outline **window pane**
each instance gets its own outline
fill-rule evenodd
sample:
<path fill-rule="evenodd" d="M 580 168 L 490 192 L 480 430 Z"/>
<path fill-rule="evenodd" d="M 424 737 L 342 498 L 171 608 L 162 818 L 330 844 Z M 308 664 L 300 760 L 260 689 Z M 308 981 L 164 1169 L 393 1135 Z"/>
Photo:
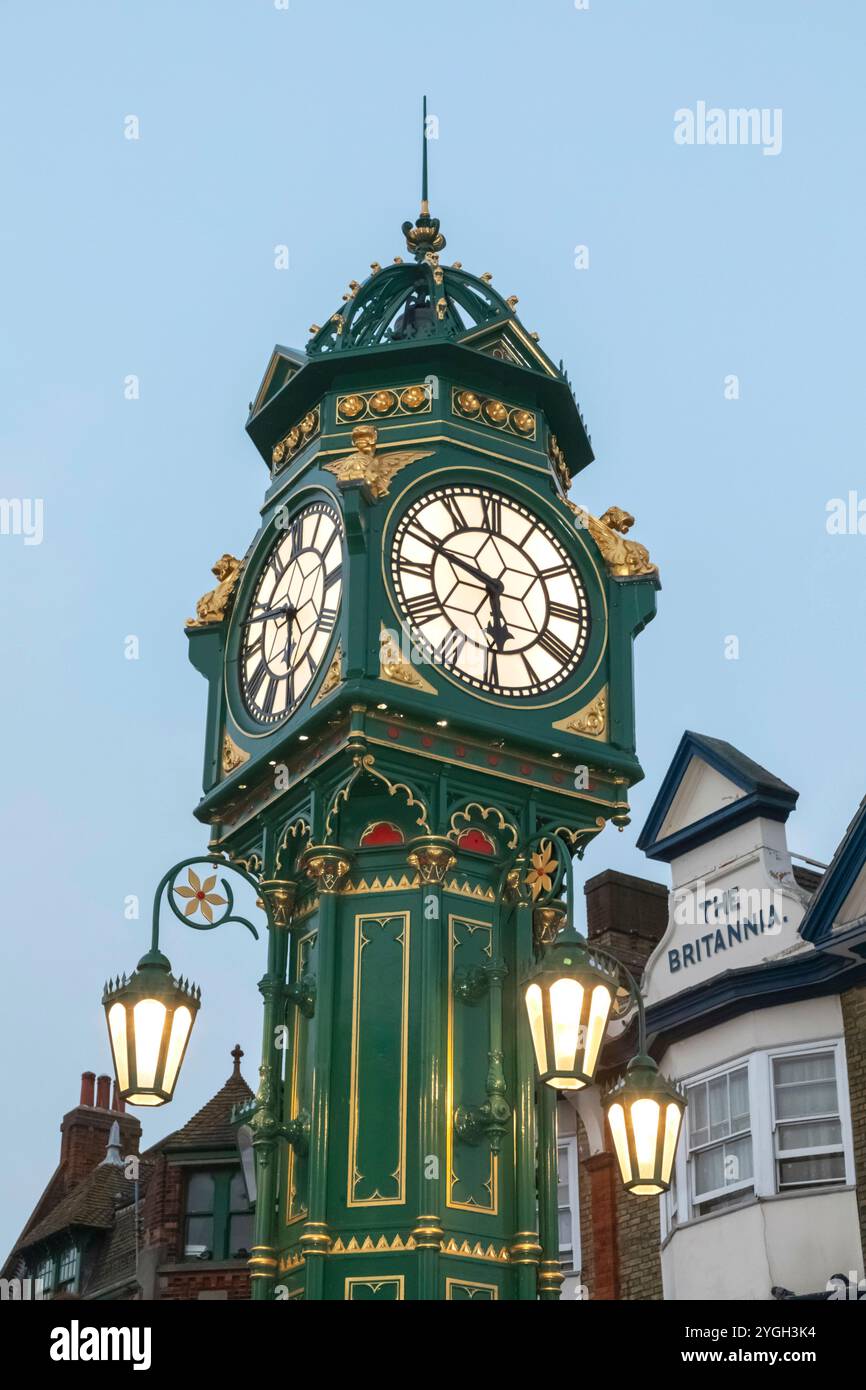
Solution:
<path fill-rule="evenodd" d="M 185 1254 L 190 1255 L 198 1255 L 204 1250 L 213 1251 L 213 1219 L 209 1216 L 192 1216 L 187 1219 Z"/>
<path fill-rule="evenodd" d="M 714 1140 L 725 1137 L 730 1131 L 729 1124 L 728 1095 L 728 1077 L 724 1075 L 709 1082 L 708 1090 L 710 1138 Z"/>
<path fill-rule="evenodd" d="M 188 1184 L 186 1208 L 188 1212 L 203 1213 L 212 1213 L 214 1204 L 214 1179 L 212 1174 L 203 1172 L 191 1174 Z"/>
<path fill-rule="evenodd" d="M 735 1133 L 749 1128 L 749 1110 L 748 1069 L 744 1067 L 730 1074 L 730 1096 L 731 1132 Z"/>
<path fill-rule="evenodd" d="M 789 1057 L 774 1058 L 775 1081 L 780 1084 L 786 1084 L 819 1079 L 835 1078 L 834 1056 L 830 1053 L 820 1053 Z"/>
<path fill-rule="evenodd" d="M 779 1162 L 779 1179 L 780 1187 L 809 1184 L 820 1184 L 845 1181 L 844 1155 L 834 1155 L 807 1157 L 785 1160 Z"/>
<path fill-rule="evenodd" d="M 232 1177 L 230 1187 L 230 1211 L 240 1213 L 246 1213 L 249 1209 L 249 1202 L 242 1173 L 239 1169 Z"/>
<path fill-rule="evenodd" d="M 572 1220 L 570 1210 L 559 1210 L 559 1240 L 560 1254 L 571 1251 L 572 1247 Z"/>
<path fill-rule="evenodd" d="M 740 1182 L 753 1178 L 753 1161 L 751 1136 L 745 1136 L 725 1144 L 725 1163 L 726 1185 Z"/>
<path fill-rule="evenodd" d="M 828 1147 L 842 1143 L 841 1121 L 831 1119 L 783 1125 L 778 1130 L 778 1151 Z"/>
<path fill-rule="evenodd" d="M 720 1189 L 724 1186 L 724 1154 L 721 1145 L 714 1148 L 698 1153 L 693 1160 L 695 1164 L 695 1195 Z"/>
<path fill-rule="evenodd" d="M 242 1215 L 235 1215 L 230 1218 L 230 1226 L 229 1257 L 236 1257 L 242 1252 L 248 1252 L 253 1242 L 253 1215 L 250 1213 Z"/>
<path fill-rule="evenodd" d="M 706 1085 L 702 1083 L 687 1088 L 687 1093 L 690 1143 L 691 1147 L 698 1147 L 708 1141 L 709 1137 L 707 1118 L 707 1102 Z"/>

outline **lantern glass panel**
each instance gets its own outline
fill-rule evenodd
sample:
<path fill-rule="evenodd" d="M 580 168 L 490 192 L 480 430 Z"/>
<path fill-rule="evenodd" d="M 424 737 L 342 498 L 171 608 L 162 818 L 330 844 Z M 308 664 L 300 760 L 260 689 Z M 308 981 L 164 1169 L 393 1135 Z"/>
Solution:
<path fill-rule="evenodd" d="M 586 1042 L 582 1069 L 588 1076 L 593 1076 L 604 1035 L 612 1000 L 610 992 L 604 985 L 596 985 L 592 992 L 590 1009 L 586 1032 Z"/>
<path fill-rule="evenodd" d="M 608 1110 L 608 1119 L 623 1183 L 627 1184 L 631 1181 L 632 1173 L 624 1111 L 622 1104 L 616 1101 Z"/>
<path fill-rule="evenodd" d="M 180 1064 L 192 1024 L 192 1012 L 182 1004 L 175 1011 L 169 1043 L 162 1086 L 163 1090 L 170 1094 L 172 1093 Z"/>
<path fill-rule="evenodd" d="M 127 1090 L 129 1085 L 129 1069 L 127 1047 L 126 1024 L 126 1006 L 120 1002 L 116 1002 L 109 1011 L 108 1018 L 110 1037 L 114 1057 L 118 1086 L 121 1091 Z"/>
<path fill-rule="evenodd" d="M 670 1101 L 666 1107 L 665 1132 L 663 1151 L 661 1178 L 664 1183 L 669 1183 L 671 1175 L 683 1113 L 682 1107 Z"/>
<path fill-rule="evenodd" d="M 544 1028 L 542 991 L 538 984 L 532 983 L 526 989 L 526 1003 L 537 1066 L 540 1073 L 544 1073 L 547 1069 L 546 1049 Z"/>
<path fill-rule="evenodd" d="M 136 1071 L 137 1086 L 144 1088 L 154 1087 L 167 1010 L 165 1005 L 157 999 L 141 999 L 135 1004 L 133 1012 L 134 1016 Z"/>
<path fill-rule="evenodd" d="M 657 1141 L 661 1116 L 659 1102 L 649 1098 L 640 1098 L 631 1103 L 631 1119 L 634 1135 L 635 1151 L 639 1177 L 650 1179 L 654 1178 Z"/>
<path fill-rule="evenodd" d="M 568 1072 L 574 1070 L 576 1054 L 580 1040 L 580 1029 L 584 990 L 581 984 L 573 978 L 564 977 L 555 981 L 549 990 L 555 1068 L 557 1072 Z M 563 1084 L 560 1078 L 558 1084 Z"/>

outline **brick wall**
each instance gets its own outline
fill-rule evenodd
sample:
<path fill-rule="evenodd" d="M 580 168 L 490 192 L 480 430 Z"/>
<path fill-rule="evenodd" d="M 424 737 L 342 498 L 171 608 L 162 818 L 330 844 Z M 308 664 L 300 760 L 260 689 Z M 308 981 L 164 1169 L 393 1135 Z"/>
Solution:
<path fill-rule="evenodd" d="M 841 1000 L 849 1085 L 861 1244 L 866 1258 L 866 985 L 842 993 Z"/>

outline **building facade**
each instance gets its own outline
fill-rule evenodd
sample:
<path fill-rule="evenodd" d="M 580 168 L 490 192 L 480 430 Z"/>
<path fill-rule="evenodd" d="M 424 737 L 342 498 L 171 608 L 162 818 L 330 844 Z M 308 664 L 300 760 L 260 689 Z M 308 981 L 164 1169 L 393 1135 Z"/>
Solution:
<path fill-rule="evenodd" d="M 177 1131 L 140 1153 L 141 1127 L 138 1119 L 126 1113 L 107 1076 L 82 1075 L 80 1103 L 62 1118 L 60 1161 L 2 1269 L 4 1298 L 80 1298 L 90 1300 L 168 1300 L 249 1299 L 250 1284 L 248 1262 L 252 1238 L 253 1211 L 242 1172 L 232 1111 L 253 1095 L 240 1073 L 241 1048 L 234 1048 L 232 1074 L 216 1094 Z"/>

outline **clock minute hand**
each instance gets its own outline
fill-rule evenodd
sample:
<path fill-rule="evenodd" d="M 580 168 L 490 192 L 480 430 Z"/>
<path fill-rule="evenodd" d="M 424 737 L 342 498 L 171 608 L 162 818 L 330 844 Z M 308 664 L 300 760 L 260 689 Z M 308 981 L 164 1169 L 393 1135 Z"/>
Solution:
<path fill-rule="evenodd" d="M 290 615 L 294 617 L 296 610 L 290 605 L 283 605 L 283 606 L 268 610 L 256 615 L 250 617 L 246 619 L 243 625 L 246 627 L 254 623 L 266 621 L 278 617 Z"/>
<path fill-rule="evenodd" d="M 491 592 L 490 599 L 492 618 L 486 629 L 491 636 L 498 652 L 503 652 L 505 643 L 513 637 L 502 617 L 500 601 L 500 595 L 496 592 Z"/>

